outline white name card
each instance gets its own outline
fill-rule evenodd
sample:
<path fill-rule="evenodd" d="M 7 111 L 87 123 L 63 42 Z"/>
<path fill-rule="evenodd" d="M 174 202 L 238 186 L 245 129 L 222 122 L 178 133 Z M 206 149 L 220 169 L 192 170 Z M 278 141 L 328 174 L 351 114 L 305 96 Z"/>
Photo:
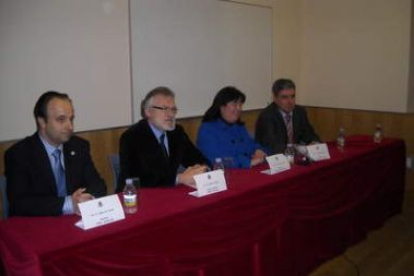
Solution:
<path fill-rule="evenodd" d="M 330 156 L 328 148 L 326 143 L 322 143 L 320 144 L 316 144 L 307 146 L 308 152 L 309 157 L 314 161 L 319 161 L 323 160 L 330 159 Z"/>
<path fill-rule="evenodd" d="M 291 168 L 290 163 L 286 156 L 282 154 L 277 154 L 270 156 L 266 157 L 267 162 L 269 165 L 269 169 L 267 170 L 261 171 L 262 173 L 272 175 L 280 172 L 285 171 Z"/>
<path fill-rule="evenodd" d="M 216 170 L 197 175 L 194 176 L 194 177 L 196 184 L 197 190 L 193 192 L 191 192 L 188 194 L 198 197 L 203 197 L 203 196 L 223 191 L 228 189 L 227 188 L 223 170 L 219 169 L 220 170 Z"/>
<path fill-rule="evenodd" d="M 75 225 L 85 230 L 112 223 L 121 220 L 125 218 L 125 216 L 122 205 L 117 195 L 111 195 L 99 198 L 78 204 L 82 218 L 81 221 L 77 222 Z"/>

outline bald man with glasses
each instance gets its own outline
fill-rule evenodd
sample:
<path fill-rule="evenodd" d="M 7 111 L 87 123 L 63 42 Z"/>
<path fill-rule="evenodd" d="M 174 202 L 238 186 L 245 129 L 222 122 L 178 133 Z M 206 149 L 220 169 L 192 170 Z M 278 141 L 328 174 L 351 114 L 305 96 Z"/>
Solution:
<path fill-rule="evenodd" d="M 195 183 L 193 176 L 205 172 L 208 167 L 208 161 L 193 144 L 181 126 L 176 124 L 176 114 L 178 110 L 175 104 L 175 95 L 168 87 L 157 87 L 148 93 L 141 104 L 141 115 L 143 119 L 132 126 L 122 134 L 120 141 L 120 177 L 117 192 L 122 191 L 125 185 L 125 179 L 139 177 L 141 187 L 165 187 L 174 186 L 178 184 L 184 184 L 193 187 Z M 179 172 L 179 168 L 184 168 L 180 171 Z"/>

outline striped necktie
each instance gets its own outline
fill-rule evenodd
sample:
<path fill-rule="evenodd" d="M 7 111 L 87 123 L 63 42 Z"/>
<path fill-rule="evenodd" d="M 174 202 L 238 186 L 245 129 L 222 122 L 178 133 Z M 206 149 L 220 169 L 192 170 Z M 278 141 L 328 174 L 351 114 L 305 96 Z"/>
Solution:
<path fill-rule="evenodd" d="M 294 142 L 293 127 L 292 120 L 292 116 L 289 114 L 285 114 L 285 117 L 284 115 L 286 130 L 287 130 L 288 144 L 293 144 Z"/>

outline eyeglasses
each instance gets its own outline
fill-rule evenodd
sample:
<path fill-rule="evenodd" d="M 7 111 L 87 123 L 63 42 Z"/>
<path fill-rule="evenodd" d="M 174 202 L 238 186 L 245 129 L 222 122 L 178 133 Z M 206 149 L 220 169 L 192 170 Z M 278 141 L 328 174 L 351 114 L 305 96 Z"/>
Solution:
<path fill-rule="evenodd" d="M 178 111 L 179 110 L 175 107 L 158 106 L 157 106 L 150 106 L 150 108 L 152 108 L 160 110 L 164 112 L 165 113 L 171 112 L 172 114 L 176 114 Z"/>

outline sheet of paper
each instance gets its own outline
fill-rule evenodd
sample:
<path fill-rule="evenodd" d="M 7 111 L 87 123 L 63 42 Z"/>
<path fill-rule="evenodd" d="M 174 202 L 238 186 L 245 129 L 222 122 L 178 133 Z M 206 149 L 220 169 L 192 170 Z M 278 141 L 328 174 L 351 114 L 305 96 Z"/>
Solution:
<path fill-rule="evenodd" d="M 309 157 L 314 161 L 318 161 L 330 159 L 330 156 L 328 148 L 326 143 L 322 143 L 320 144 L 316 144 L 307 146 L 308 152 Z"/>
<path fill-rule="evenodd" d="M 99 198 L 81 203 L 80 202 L 79 207 L 81 214 L 82 218 L 81 223 L 77 222 L 75 225 L 85 230 L 104 225 L 117 221 L 121 220 L 125 218 L 124 210 L 120 201 L 118 195 L 111 195 Z"/>
<path fill-rule="evenodd" d="M 269 168 L 270 169 L 261 171 L 262 173 L 272 175 L 280 172 L 285 171 L 291 168 L 290 163 L 286 156 L 282 154 L 277 154 L 270 156 L 266 157 L 267 163 L 269 164 Z"/>
<path fill-rule="evenodd" d="M 201 197 L 207 195 L 227 190 L 227 187 L 225 179 L 223 170 L 215 170 L 213 171 L 207 172 L 202 174 L 196 175 L 194 177 L 196 184 L 197 190 L 193 192 L 190 192 L 189 194 L 197 197 Z"/>

